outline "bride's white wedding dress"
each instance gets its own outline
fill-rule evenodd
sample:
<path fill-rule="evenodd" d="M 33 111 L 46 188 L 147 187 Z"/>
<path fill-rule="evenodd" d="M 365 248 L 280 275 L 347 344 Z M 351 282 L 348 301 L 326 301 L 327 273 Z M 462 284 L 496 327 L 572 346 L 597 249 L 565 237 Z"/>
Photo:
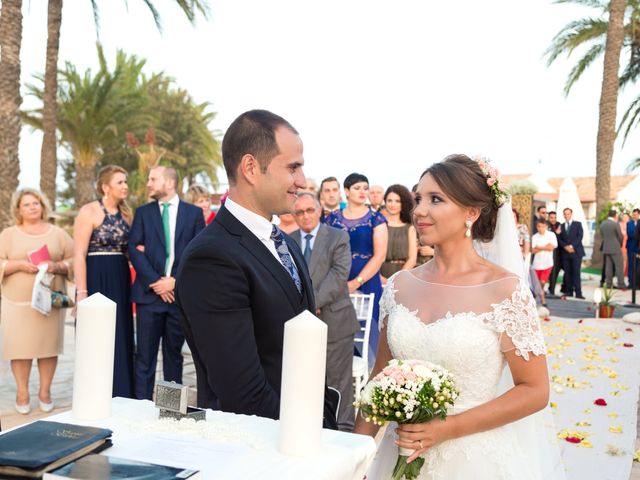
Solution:
<path fill-rule="evenodd" d="M 546 349 L 537 314 L 535 303 L 528 288 L 514 275 L 485 284 L 472 286 L 456 286 L 425 282 L 410 271 L 401 271 L 389 279 L 380 302 L 380 318 L 387 323 L 387 339 L 393 358 L 426 360 L 441 365 L 454 375 L 460 394 L 449 414 L 457 414 L 494 399 L 507 389 L 499 386 L 505 365 L 504 352 L 515 349 L 515 354 L 527 360 L 533 355 L 546 354 Z M 544 428 L 542 416 L 533 416 L 528 420 L 444 442 L 427 451 L 419 479 L 535 479 L 560 478 L 564 475 L 553 433 L 548 437 L 540 433 Z M 389 479 L 397 458 L 395 424 L 390 424 L 387 429 L 368 475 L 368 480 Z M 549 452 L 540 450 L 549 447 Z"/>

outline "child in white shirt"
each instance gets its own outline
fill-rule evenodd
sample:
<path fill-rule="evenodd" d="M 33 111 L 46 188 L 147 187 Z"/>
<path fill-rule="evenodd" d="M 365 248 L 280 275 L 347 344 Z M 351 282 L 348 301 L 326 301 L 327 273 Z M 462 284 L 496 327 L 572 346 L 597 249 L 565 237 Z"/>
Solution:
<path fill-rule="evenodd" d="M 534 234 L 531 240 L 531 251 L 535 256 L 532 263 L 532 266 L 540 282 L 542 289 L 541 297 L 542 305 L 546 307 L 546 302 L 544 293 L 545 285 L 548 280 L 553 268 L 553 250 L 558 247 L 556 236 L 553 232 L 549 231 L 546 221 L 539 219 L 536 225 L 538 233 Z"/>

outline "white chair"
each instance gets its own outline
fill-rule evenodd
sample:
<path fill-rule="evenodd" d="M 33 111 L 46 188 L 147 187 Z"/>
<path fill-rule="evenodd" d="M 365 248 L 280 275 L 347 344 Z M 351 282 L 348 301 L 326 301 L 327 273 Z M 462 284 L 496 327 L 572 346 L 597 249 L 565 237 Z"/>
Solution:
<path fill-rule="evenodd" d="M 352 370 L 352 374 L 354 378 L 355 400 L 359 399 L 360 394 L 369 376 L 368 358 L 369 338 L 375 298 L 375 293 L 368 294 L 352 293 L 350 297 L 356 312 L 356 315 L 361 325 L 360 332 L 355 338 L 355 342 L 362 344 L 361 350 L 362 356 L 353 356 Z"/>

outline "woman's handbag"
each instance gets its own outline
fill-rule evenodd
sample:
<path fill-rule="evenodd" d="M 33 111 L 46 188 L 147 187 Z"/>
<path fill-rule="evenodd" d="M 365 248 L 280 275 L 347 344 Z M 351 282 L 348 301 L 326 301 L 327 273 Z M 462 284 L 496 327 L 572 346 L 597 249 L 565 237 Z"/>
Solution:
<path fill-rule="evenodd" d="M 52 290 L 51 293 L 51 306 L 55 308 L 71 308 L 75 306 L 75 302 L 73 298 L 72 298 L 64 292 L 60 291 Z"/>
<path fill-rule="evenodd" d="M 35 278 L 32 294 L 32 298 L 31 307 L 44 315 L 48 315 L 52 308 L 71 308 L 75 306 L 75 301 L 63 291 L 58 291 L 51 288 L 54 279 L 54 275 L 46 271 L 48 267 L 46 263 L 43 263 L 38 266 L 38 272 Z"/>

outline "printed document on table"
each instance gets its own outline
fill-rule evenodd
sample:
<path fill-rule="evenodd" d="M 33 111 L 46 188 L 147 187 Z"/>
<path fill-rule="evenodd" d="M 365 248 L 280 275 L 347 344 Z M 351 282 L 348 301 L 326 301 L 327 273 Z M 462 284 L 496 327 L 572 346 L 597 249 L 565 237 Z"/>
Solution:
<path fill-rule="evenodd" d="M 126 452 L 126 457 L 136 460 L 173 466 L 183 468 L 196 469 L 205 472 L 219 472 L 222 465 L 232 465 L 236 459 L 240 461 L 252 450 L 246 446 L 227 443 L 221 443 L 210 440 L 186 438 L 182 436 L 165 434 L 126 441 L 117 443 L 118 452 Z M 108 455 L 112 453 L 108 450 L 103 453 Z M 114 455 L 123 455 L 114 451 Z"/>

